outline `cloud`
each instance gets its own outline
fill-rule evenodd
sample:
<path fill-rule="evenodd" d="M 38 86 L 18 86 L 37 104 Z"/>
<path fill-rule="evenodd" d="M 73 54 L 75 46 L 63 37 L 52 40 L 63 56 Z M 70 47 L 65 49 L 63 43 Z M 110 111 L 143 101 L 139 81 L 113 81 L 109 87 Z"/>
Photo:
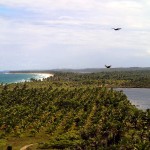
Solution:
<path fill-rule="evenodd" d="M 27 1 L 23 0 L 17 1 L 19 0 L 10 1 L 12 0 L 2 0 L 0 3 L 3 7 L 9 8 L 11 13 L 20 11 L 22 15 L 20 15 L 20 20 L 28 17 L 30 18 L 26 21 L 36 21 L 40 22 L 52 20 L 64 20 L 66 21 L 71 19 L 67 19 L 63 17 L 72 18 L 72 20 L 79 21 L 77 20 L 87 23 L 91 23 L 107 25 L 119 25 L 127 27 L 143 27 L 143 23 L 139 21 L 139 17 L 143 21 L 143 17 L 138 15 L 149 9 L 143 9 L 143 3 L 142 3 L 138 1 L 132 1 L 134 0 L 129 1 L 121 0 L 122 1 L 114 0 L 115 1 L 109 0 L 105 1 L 89 0 L 84 1 L 76 0 L 54 0 L 56 1 L 48 0 L 42 0 L 44 1 L 39 0 L 35 1 L 36 0 Z M 14 17 L 16 19 L 17 19 L 15 15 Z"/>
<path fill-rule="evenodd" d="M 150 50 L 147 50 L 147 54 L 150 55 Z"/>
<path fill-rule="evenodd" d="M 1 26 L 0 31 L 0 50 L 1 52 L 0 57 L 4 56 L 12 62 L 14 68 L 16 64 L 16 60 L 23 66 L 34 68 L 42 67 L 48 68 L 47 62 L 51 68 L 60 67 L 70 67 L 68 66 L 77 67 L 99 66 L 99 63 L 104 64 L 106 60 L 117 65 L 118 61 L 123 65 L 126 60 L 129 66 L 130 62 L 133 66 L 132 60 L 138 56 L 141 56 L 146 59 L 149 52 L 148 50 L 150 46 L 149 42 L 150 36 L 150 17 L 149 2 L 145 0 L 142 1 L 138 0 L 88 0 L 84 1 L 78 0 L 32 0 L 28 1 L 24 0 L 0 0 L 0 22 Z M 122 31 L 117 32 L 111 29 L 113 27 L 122 27 Z M 0 63 L 4 63 L 4 60 L 0 60 Z M 135 63 L 139 60 L 135 59 Z M 92 61 L 90 60 L 92 55 Z M 7 63 L 5 60 L 5 66 Z M 10 59 L 11 55 L 13 58 Z"/>

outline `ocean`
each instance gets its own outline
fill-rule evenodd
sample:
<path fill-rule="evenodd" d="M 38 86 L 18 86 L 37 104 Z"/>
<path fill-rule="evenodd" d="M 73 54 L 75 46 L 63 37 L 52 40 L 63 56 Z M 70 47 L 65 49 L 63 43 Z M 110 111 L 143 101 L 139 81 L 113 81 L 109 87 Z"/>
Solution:
<path fill-rule="evenodd" d="M 44 78 L 46 78 L 52 75 L 48 74 L 36 73 L 30 74 L 32 73 L 21 73 L 17 74 L 13 73 L 0 73 L 0 83 L 4 83 L 4 84 L 8 83 L 6 84 L 13 83 L 17 83 L 21 82 L 30 81 L 31 78 L 41 80 Z"/>

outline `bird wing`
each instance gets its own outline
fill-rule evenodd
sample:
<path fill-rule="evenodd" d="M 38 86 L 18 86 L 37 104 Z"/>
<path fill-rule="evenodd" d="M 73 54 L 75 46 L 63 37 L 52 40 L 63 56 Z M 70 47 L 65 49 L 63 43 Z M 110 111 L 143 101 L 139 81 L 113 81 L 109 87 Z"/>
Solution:
<path fill-rule="evenodd" d="M 113 28 L 111 29 L 118 30 L 123 29 L 121 28 Z"/>

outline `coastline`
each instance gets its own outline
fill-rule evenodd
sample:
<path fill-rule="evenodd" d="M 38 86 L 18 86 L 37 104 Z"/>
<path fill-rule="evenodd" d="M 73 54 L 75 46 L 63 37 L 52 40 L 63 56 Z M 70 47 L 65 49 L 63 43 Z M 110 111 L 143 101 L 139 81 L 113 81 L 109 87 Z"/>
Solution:
<path fill-rule="evenodd" d="M 43 81 L 41 80 L 45 79 L 49 77 L 53 77 L 54 75 L 55 74 L 47 73 L 38 73 L 32 72 L 34 73 L 28 72 L 30 73 L 26 72 L 25 73 L 21 72 L 13 72 L 15 73 L 11 72 L 6 74 L 31 74 L 35 76 L 32 78 L 39 80 Z"/>
<path fill-rule="evenodd" d="M 150 108 L 150 103 L 149 98 L 150 88 L 116 88 L 114 89 L 118 91 L 122 90 L 125 95 L 126 95 L 128 99 L 132 104 L 132 105 L 136 105 L 134 106 L 141 110 L 145 110 Z"/>
<path fill-rule="evenodd" d="M 1 83 L 8 84 L 15 83 L 28 82 L 32 81 L 31 79 L 39 80 L 42 81 L 47 78 L 49 77 L 53 77 L 55 75 L 51 73 L 37 72 L 4 72 L 6 73 L 1 73 L 3 74 L 2 78 L 3 78 L 1 81 Z M 5 74 L 6 76 L 6 77 L 4 76 Z M 12 80 L 11 78 L 12 75 Z M 15 75 L 17 76 L 14 76 Z"/>
<path fill-rule="evenodd" d="M 30 73 L 32 74 L 38 77 L 37 78 L 37 79 L 43 81 L 41 80 L 45 79 L 49 77 L 53 77 L 54 75 L 55 74 L 45 73 Z"/>

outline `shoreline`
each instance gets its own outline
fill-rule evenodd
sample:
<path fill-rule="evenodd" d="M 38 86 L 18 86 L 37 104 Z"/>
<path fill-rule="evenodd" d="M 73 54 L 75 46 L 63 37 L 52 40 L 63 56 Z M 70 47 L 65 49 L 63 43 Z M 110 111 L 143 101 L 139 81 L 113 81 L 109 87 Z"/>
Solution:
<path fill-rule="evenodd" d="M 42 73 L 38 72 L 40 73 L 31 72 L 33 73 L 29 72 L 30 73 L 26 72 L 8 72 L 6 73 L 2 73 L 5 74 L 27 74 L 40 75 L 44 75 L 48 77 L 53 76 L 55 75 L 51 73 Z"/>
<path fill-rule="evenodd" d="M 32 78 L 36 80 L 41 80 L 42 81 L 47 78 L 49 77 L 53 77 L 54 75 L 55 74 L 47 73 L 30 73 L 32 72 L 29 73 L 25 72 L 27 73 L 20 72 L 16 73 L 18 72 L 14 73 L 10 73 L 12 72 L 6 74 L 30 74 L 35 76 L 33 77 Z M 31 77 L 30 80 L 28 81 L 31 81 Z"/>
<path fill-rule="evenodd" d="M 8 81 L 0 82 L 6 84 L 18 83 L 27 82 L 31 82 L 32 80 L 31 79 L 39 80 L 42 81 L 47 78 L 52 77 L 55 75 L 51 73 L 43 73 L 45 72 L 41 73 L 43 72 L 37 73 L 39 72 L 35 73 L 37 72 L 28 72 L 30 73 L 26 72 L 6 72 L 1 74 L 11 75 L 15 74 L 14 75 L 16 74 L 17 75 L 21 74 L 19 75 L 27 75 L 30 77 L 27 77 L 23 78 L 25 77 L 22 78 L 10 81 L 10 80 L 7 82 Z"/>
<path fill-rule="evenodd" d="M 53 77 L 54 75 L 55 74 L 45 73 L 30 73 L 36 76 L 38 77 L 34 79 L 37 79 L 43 81 L 41 80 L 45 79 L 49 77 Z"/>

